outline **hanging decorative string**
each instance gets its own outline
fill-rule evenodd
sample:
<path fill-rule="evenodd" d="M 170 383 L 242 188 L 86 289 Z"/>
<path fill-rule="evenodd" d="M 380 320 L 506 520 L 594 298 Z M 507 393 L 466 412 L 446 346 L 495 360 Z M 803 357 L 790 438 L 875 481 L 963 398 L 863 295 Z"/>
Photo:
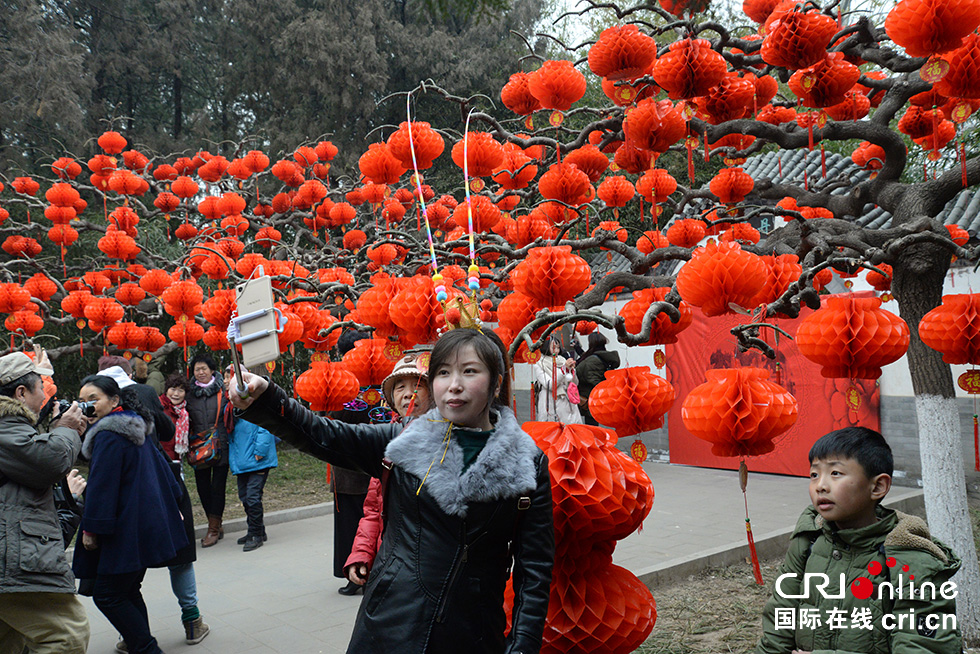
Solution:
<path fill-rule="evenodd" d="M 433 274 L 432 279 L 434 283 L 437 298 L 441 303 L 448 299 L 443 277 L 439 272 L 435 252 L 431 226 L 427 212 L 422 185 L 422 178 L 418 168 L 412 128 L 411 99 L 413 94 L 409 93 L 406 99 L 406 109 L 410 149 L 412 158 L 413 178 L 416 185 L 421 212 L 425 225 Z"/>

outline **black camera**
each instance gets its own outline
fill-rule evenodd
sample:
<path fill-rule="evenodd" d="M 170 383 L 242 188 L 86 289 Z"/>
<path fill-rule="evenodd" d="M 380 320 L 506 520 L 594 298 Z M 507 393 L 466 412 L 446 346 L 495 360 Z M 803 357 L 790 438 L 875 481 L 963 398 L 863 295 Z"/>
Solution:
<path fill-rule="evenodd" d="M 84 416 L 89 417 L 95 417 L 95 402 L 84 402 L 80 401 L 77 403 Z M 67 400 L 59 400 L 59 415 L 63 414 L 70 409 L 72 402 Z"/>

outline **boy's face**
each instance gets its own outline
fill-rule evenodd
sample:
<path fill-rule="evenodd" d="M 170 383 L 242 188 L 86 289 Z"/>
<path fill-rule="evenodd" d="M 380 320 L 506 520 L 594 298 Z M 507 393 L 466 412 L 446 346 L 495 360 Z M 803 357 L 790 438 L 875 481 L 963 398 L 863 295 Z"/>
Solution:
<path fill-rule="evenodd" d="M 815 459 L 811 462 L 809 493 L 813 505 L 825 520 L 834 521 L 839 529 L 849 529 L 867 526 L 875 522 L 875 508 L 879 500 L 885 496 L 890 488 L 891 477 L 884 473 L 869 479 L 864 469 L 856 460 L 839 455 L 832 455 L 826 459 Z"/>

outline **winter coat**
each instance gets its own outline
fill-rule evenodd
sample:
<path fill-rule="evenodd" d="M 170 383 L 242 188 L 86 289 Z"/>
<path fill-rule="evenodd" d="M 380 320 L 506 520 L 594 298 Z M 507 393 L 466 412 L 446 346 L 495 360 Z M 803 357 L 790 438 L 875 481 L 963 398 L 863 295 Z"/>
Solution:
<path fill-rule="evenodd" d="M 444 440 L 449 426 L 434 409 L 403 428 L 399 425 L 352 425 L 320 418 L 289 397 L 282 389 L 272 384 L 243 415 L 301 449 L 331 463 L 382 478 L 385 458 L 391 463 L 384 494 L 385 522 L 381 547 L 367 583 L 348 650 L 351 654 L 413 654 L 464 651 L 468 654 L 539 653 L 548 604 L 554 549 L 552 502 L 547 458 L 521 429 L 512 411 L 503 407 L 495 415 L 495 428 L 475 462 L 463 473 L 463 451 L 455 439 Z M 511 633 L 505 638 L 504 590 L 512 560 L 515 598 Z"/>
<path fill-rule="evenodd" d="M 237 475 L 277 467 L 278 463 L 275 438 L 269 431 L 245 420 L 236 420 L 233 431 L 229 436 L 229 461 L 232 473 Z"/>
<path fill-rule="evenodd" d="M 65 555 L 65 548 L 52 488 L 63 479 L 71 469 L 81 448 L 81 441 L 76 431 L 66 427 L 57 427 L 41 435 L 35 427 L 36 417 L 23 403 L 5 396 L 0 398 L 0 558 L 0 593 L 23 592 L 75 593 L 75 582 Z"/>
<path fill-rule="evenodd" d="M 560 356 L 554 357 L 547 355 L 541 357 L 534 365 L 535 380 L 538 390 L 536 400 L 536 413 L 535 420 L 540 421 L 556 421 L 565 424 L 579 424 L 583 422 L 577 404 L 573 405 L 568 399 L 568 386 L 576 380 L 574 369 L 570 371 L 565 370 L 566 359 Z"/>
<path fill-rule="evenodd" d="M 344 565 L 345 569 L 349 566 L 362 563 L 371 569 L 381 544 L 383 526 L 382 522 L 383 504 L 380 479 L 372 478 L 363 505 L 363 516 L 359 522 L 357 531 L 349 557 Z"/>
<path fill-rule="evenodd" d="M 86 492 L 81 529 L 98 536 L 98 547 L 91 551 L 77 546 L 73 560 L 73 569 L 77 578 L 86 579 L 105 574 L 122 574 L 169 563 L 180 549 L 189 544 L 178 507 L 182 492 L 163 454 L 148 436 L 150 427 L 142 417 L 132 411 L 116 411 L 105 416 L 88 429 L 82 453 L 90 459 L 90 470 Z"/>
<path fill-rule="evenodd" d="M 618 353 L 604 350 L 599 350 L 578 361 L 576 365 L 576 372 L 579 380 L 578 385 L 580 396 L 583 401 L 587 400 L 593 388 L 604 380 L 606 371 L 618 368 L 620 364 L 620 358 Z"/>
<path fill-rule="evenodd" d="M 175 432 L 174 422 L 168 416 L 156 392 L 149 386 L 145 384 L 136 384 L 132 386 L 140 402 L 150 413 L 157 441 L 161 443 L 173 443 Z"/>
<path fill-rule="evenodd" d="M 207 387 L 197 386 L 195 382 L 191 381 L 192 390 L 186 396 L 186 407 L 189 419 L 189 442 L 193 444 L 194 436 L 203 432 L 209 432 L 214 428 L 219 441 L 219 455 L 211 465 L 227 465 L 228 435 L 221 414 L 224 406 L 225 398 L 223 382 L 220 376 L 216 372 Z"/>
<path fill-rule="evenodd" d="M 960 560 L 946 545 L 931 537 L 925 522 L 920 518 L 881 507 L 877 508 L 878 522 L 863 528 L 840 530 L 823 519 L 812 506 L 804 511 L 797 524 L 780 574 L 794 573 L 796 577 L 786 577 L 766 605 L 763 614 L 764 633 L 755 651 L 759 654 L 788 654 L 796 649 L 819 654 L 960 654 L 962 638 L 956 629 L 942 629 L 942 615 L 955 615 L 955 599 L 946 599 L 937 591 L 960 568 Z M 830 578 L 827 595 L 840 594 L 840 574 L 846 574 L 844 599 L 825 598 L 814 586 L 816 578 L 809 583 L 809 596 L 796 599 L 783 597 L 804 593 L 803 573 L 824 573 Z M 867 599 L 858 599 L 850 592 L 851 585 L 859 576 L 871 580 L 875 592 Z M 775 628 L 776 609 L 795 612 L 795 628 Z M 870 609 L 872 629 L 851 626 L 852 614 Z M 827 616 L 830 609 L 843 609 L 843 628 L 830 629 Z M 820 625 L 801 625 L 800 610 L 819 612 Z M 935 601 L 928 589 L 925 601 L 918 597 L 922 582 L 932 582 L 937 590 Z M 896 587 L 893 600 L 885 587 L 883 599 L 878 599 L 880 585 L 885 581 Z M 940 628 L 934 630 L 924 621 L 929 614 L 940 615 Z M 909 600 L 909 575 L 914 575 L 916 598 Z M 880 563 L 881 573 L 870 575 L 868 565 L 874 561 Z M 907 618 L 898 628 L 888 629 L 894 618 Z M 898 562 L 890 569 L 886 561 L 891 556 Z M 900 583 L 904 588 L 904 599 L 897 596 Z M 915 623 L 907 620 L 910 609 L 914 611 Z"/>

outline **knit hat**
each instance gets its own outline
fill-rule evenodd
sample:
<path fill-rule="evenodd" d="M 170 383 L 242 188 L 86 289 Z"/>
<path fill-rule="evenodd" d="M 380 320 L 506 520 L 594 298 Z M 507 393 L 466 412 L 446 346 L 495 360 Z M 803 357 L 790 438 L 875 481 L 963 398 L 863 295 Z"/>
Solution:
<path fill-rule="evenodd" d="M 408 354 L 402 357 L 396 364 L 391 374 L 385 378 L 382 384 L 382 392 L 389 406 L 393 406 L 392 390 L 396 381 L 403 378 L 410 377 L 418 377 L 427 381 L 427 367 L 419 365 L 422 363 L 427 363 L 427 352 L 425 355 L 415 354 Z"/>

